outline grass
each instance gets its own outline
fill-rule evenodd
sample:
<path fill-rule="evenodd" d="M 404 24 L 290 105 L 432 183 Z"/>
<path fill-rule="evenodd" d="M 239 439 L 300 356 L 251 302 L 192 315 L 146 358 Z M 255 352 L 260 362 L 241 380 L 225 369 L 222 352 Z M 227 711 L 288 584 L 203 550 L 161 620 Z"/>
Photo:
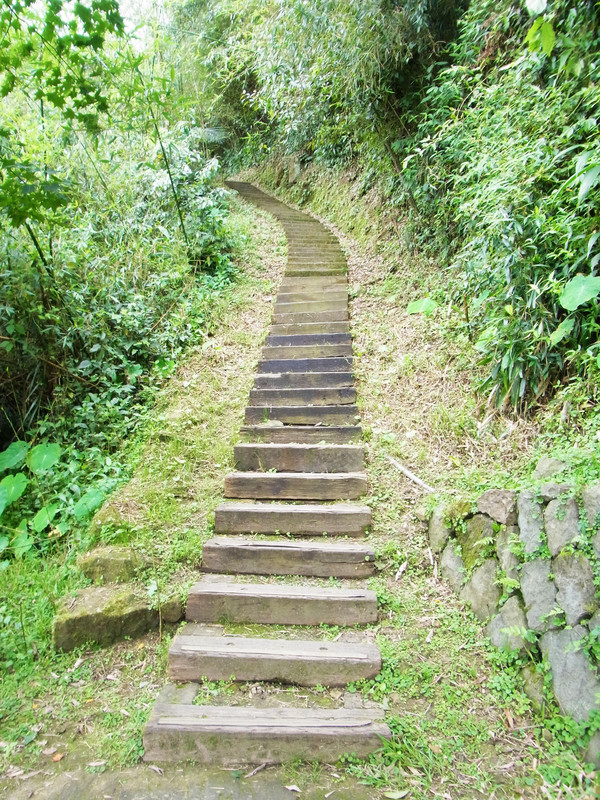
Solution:
<path fill-rule="evenodd" d="M 232 452 L 269 313 L 271 289 L 285 258 L 285 239 L 277 226 L 264 216 L 235 204 L 230 223 L 247 242 L 238 280 L 222 297 L 218 315 L 220 322 L 213 335 L 187 356 L 163 389 L 136 446 L 130 447 L 132 479 L 115 492 L 96 516 L 85 546 L 101 543 L 126 543 L 149 556 L 154 565 L 139 579 L 143 590 L 157 584 L 161 593 L 176 581 L 181 592 L 196 577 L 202 544 L 211 534 L 210 514 L 222 496 L 223 477 L 231 466 Z M 164 679 L 170 630 L 161 639 L 153 634 L 139 641 L 126 642 L 103 651 L 91 648 L 68 654 L 54 653 L 51 646 L 51 623 L 61 598 L 74 593 L 87 582 L 75 564 L 76 547 L 42 560 L 14 561 L 0 576 L 0 641 L 4 666 L 0 695 L 0 767 L 6 772 L 44 768 L 54 770 L 102 761 L 102 768 L 127 766 L 138 762 L 142 751 L 141 730 Z"/>

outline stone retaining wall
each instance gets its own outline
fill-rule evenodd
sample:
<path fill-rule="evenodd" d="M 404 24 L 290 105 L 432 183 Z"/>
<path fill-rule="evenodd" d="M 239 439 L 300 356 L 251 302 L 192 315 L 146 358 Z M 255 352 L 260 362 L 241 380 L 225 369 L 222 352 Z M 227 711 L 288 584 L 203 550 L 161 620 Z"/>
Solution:
<path fill-rule="evenodd" d="M 439 555 L 442 576 L 486 625 L 486 632 L 495 646 L 531 656 L 531 665 L 523 668 L 525 688 L 535 707 L 543 703 L 543 676 L 534 665 L 544 657 L 550 671 L 552 686 L 561 711 L 579 722 L 586 722 L 600 706 L 600 683 L 597 657 L 592 644 L 600 634 L 600 613 L 596 583 L 600 584 L 600 483 L 589 486 L 579 493 L 568 483 L 547 482 L 534 489 L 519 492 L 497 489 L 489 490 L 478 499 L 475 509 L 462 501 L 436 507 L 429 521 L 430 550 Z M 587 759 L 600 766 L 600 734 L 594 734 L 587 751 Z M 545 458 L 536 471 L 542 476 L 558 469 L 560 463 Z"/>

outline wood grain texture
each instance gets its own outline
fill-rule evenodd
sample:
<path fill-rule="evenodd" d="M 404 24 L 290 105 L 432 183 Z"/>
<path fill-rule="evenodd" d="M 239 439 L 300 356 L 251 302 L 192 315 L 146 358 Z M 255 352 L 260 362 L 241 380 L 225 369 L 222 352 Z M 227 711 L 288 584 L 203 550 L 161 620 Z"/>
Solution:
<path fill-rule="evenodd" d="M 299 346 L 274 346 L 264 345 L 261 351 L 261 360 L 294 359 L 345 357 L 352 356 L 352 347 L 351 343 L 342 343 L 338 344 L 326 344 Z"/>
<path fill-rule="evenodd" d="M 281 640 L 223 636 L 219 637 L 188 635 L 176 635 L 171 645 L 168 658 L 170 679 L 179 682 L 210 680 L 230 680 L 232 676 L 238 681 L 276 681 L 303 686 L 344 686 L 353 681 L 372 678 L 381 670 L 381 655 L 378 647 L 372 644 L 350 644 L 317 640 Z"/>
<path fill-rule="evenodd" d="M 186 620 L 198 622 L 219 622 L 223 621 L 268 624 L 318 625 L 322 624 L 343 625 L 368 624 L 377 621 L 377 599 L 375 593 L 366 589 L 347 589 L 312 587 L 287 584 L 216 582 L 205 579 L 193 585 L 189 592 L 186 610 Z"/>
<path fill-rule="evenodd" d="M 266 338 L 265 345 L 270 347 L 277 346 L 299 346 L 322 345 L 345 344 L 351 344 L 352 338 L 349 333 L 329 333 L 307 334 L 298 334 L 276 335 L 271 333 Z"/>
<path fill-rule="evenodd" d="M 315 312 L 316 311 L 301 313 L 281 313 L 277 312 L 273 314 L 272 322 L 275 324 L 296 324 L 331 321 L 348 321 L 348 309 L 347 308 L 338 308 L 334 310 L 330 310 Z"/>
<path fill-rule="evenodd" d="M 347 444 L 360 442 L 362 438 L 362 428 L 358 426 L 349 426 L 279 425 L 243 425 L 240 432 L 243 441 L 259 441 L 277 443 L 317 443 L 321 442 L 330 443 Z"/>
<path fill-rule="evenodd" d="M 364 709 L 301 709 L 195 706 L 156 704 L 144 731 L 144 761 L 149 762 L 179 762 L 187 759 L 202 764 L 216 764 L 226 767 L 233 767 L 245 764 L 275 764 L 299 759 L 333 763 L 346 753 L 352 752 L 358 757 L 364 757 L 381 748 L 381 740 L 392 737 L 389 728 L 382 720 L 382 710 Z"/>
<path fill-rule="evenodd" d="M 296 373 L 277 373 L 257 374 L 254 381 L 254 389 L 261 390 L 270 390 L 279 389 L 284 390 L 318 388 L 338 388 L 345 387 L 354 388 L 354 375 L 350 372 L 298 372 Z"/>
<path fill-rule="evenodd" d="M 259 361 L 257 369 L 258 374 L 263 374 L 295 372 L 352 372 L 353 361 L 351 356 L 345 356 L 343 357 L 322 358 L 292 359 L 287 358 L 264 360 Z"/>
<path fill-rule="evenodd" d="M 292 302 L 284 302 L 277 299 L 274 306 L 274 314 L 301 313 L 332 311 L 339 309 L 346 309 L 348 304 L 347 295 L 342 298 L 332 301 L 328 298 L 324 299 L 310 300 L 304 300 Z"/>
<path fill-rule="evenodd" d="M 309 323 L 273 325 L 269 328 L 272 335 L 291 335 L 321 333 L 349 333 L 350 330 L 348 321 L 340 321 L 338 322 Z"/>
<path fill-rule="evenodd" d="M 245 422 L 249 424 L 262 423 L 270 421 L 279 421 L 285 424 L 294 425 L 317 425 L 322 426 L 333 425 L 337 426 L 344 425 L 354 425 L 359 421 L 358 408 L 353 405 L 343 405 L 339 406 L 303 406 L 296 407 L 286 406 L 248 406 L 245 413 Z"/>
<path fill-rule="evenodd" d="M 224 534 L 245 533 L 267 534 L 320 535 L 361 537 L 372 524 L 371 510 L 367 505 L 351 503 L 316 504 L 254 503 L 226 503 L 219 504 L 215 512 L 215 532 Z"/>
<path fill-rule="evenodd" d="M 268 575 L 299 575 L 316 577 L 363 578 L 371 576 L 375 570 L 375 551 L 370 545 L 344 541 L 332 542 L 321 539 L 314 541 L 281 539 L 276 541 L 237 536 L 233 537 L 213 537 L 202 546 L 202 571 L 214 573 Z"/>
<path fill-rule="evenodd" d="M 234 449 L 234 458 L 236 471 L 261 471 L 278 470 L 276 472 L 327 473 L 360 472 L 364 467 L 364 445 L 312 444 L 297 443 L 289 444 L 265 443 L 238 443 Z"/>
<path fill-rule="evenodd" d="M 332 406 L 352 404 L 356 402 L 356 389 L 352 386 L 341 386 L 343 387 L 297 388 L 252 389 L 250 393 L 250 406 L 294 406 L 307 405 Z"/>
<path fill-rule="evenodd" d="M 368 488 L 366 474 L 358 472 L 330 473 L 297 473 L 288 472 L 272 473 L 250 472 L 234 472 L 225 477 L 225 498 L 232 498 L 316 500 L 358 499 L 366 493 Z"/>

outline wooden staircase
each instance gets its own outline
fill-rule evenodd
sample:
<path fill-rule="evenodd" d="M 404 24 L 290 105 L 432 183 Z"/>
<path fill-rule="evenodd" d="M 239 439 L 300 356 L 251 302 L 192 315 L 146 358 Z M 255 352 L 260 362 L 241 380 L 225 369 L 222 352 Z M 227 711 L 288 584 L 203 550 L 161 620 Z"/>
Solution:
<path fill-rule="evenodd" d="M 368 491 L 353 375 L 345 259 L 336 238 L 313 218 L 289 208 L 247 183 L 231 183 L 231 188 L 281 221 L 289 242 L 288 260 L 241 431 L 242 442 L 235 447 L 235 471 L 225 478 L 226 499 L 215 512 L 215 535 L 203 548 L 202 569 L 205 574 L 189 591 L 186 614 L 189 624 L 174 640 L 169 653 L 169 675 L 176 683 L 227 680 L 287 683 L 300 686 L 339 686 L 378 674 L 382 663 L 379 649 L 370 642 L 340 642 L 316 637 L 308 639 L 216 635 L 206 624 L 225 622 L 259 625 L 346 626 L 363 625 L 377 621 L 377 596 L 361 583 L 374 572 L 374 552 L 368 544 L 355 541 L 364 535 L 371 523 L 370 507 L 356 502 Z M 390 733 L 380 708 L 306 708 L 235 705 L 194 705 L 192 692 L 168 687 L 159 699 L 144 732 L 145 760 L 191 760 L 228 766 L 244 763 L 275 763 L 297 759 L 334 761 L 347 752 L 362 757 L 379 748 Z M 311 581 L 270 582 L 264 579 L 249 582 L 248 576 L 301 576 Z M 343 589 L 315 579 L 336 578 L 352 581 Z"/>

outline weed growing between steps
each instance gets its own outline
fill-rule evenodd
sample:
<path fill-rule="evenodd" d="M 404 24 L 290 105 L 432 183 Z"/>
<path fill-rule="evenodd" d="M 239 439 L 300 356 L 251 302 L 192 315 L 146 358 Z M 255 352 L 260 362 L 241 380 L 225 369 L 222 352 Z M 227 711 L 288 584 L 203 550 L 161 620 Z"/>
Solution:
<path fill-rule="evenodd" d="M 592 797 L 595 775 L 579 761 L 575 744 L 582 733 L 560 715 L 549 694 L 543 717 L 535 716 L 519 676 L 518 663 L 491 650 L 480 625 L 437 577 L 437 566 L 429 555 L 423 519 L 426 507 L 444 497 L 470 499 L 491 486 L 515 486 L 527 480 L 538 455 L 554 447 L 571 454 L 572 476 L 598 474 L 593 445 L 599 422 L 585 405 L 584 392 L 571 385 L 571 416 L 579 419 L 574 430 L 548 411 L 530 419 L 518 419 L 488 409 L 473 391 L 473 381 L 479 378 L 474 347 L 461 332 L 460 309 L 444 307 L 443 280 L 435 264 L 400 246 L 395 227 L 387 222 L 374 194 L 361 197 L 355 185 L 315 173 L 311 175 L 311 209 L 334 220 L 349 262 L 351 317 L 360 410 L 368 444 L 368 467 L 374 523 L 369 542 L 376 547 L 381 574 L 369 582 L 381 602 L 380 624 L 372 628 L 385 657 L 382 673 L 374 680 L 350 687 L 367 699 L 385 703 L 395 738 L 365 765 L 348 760 L 347 770 L 377 790 L 414 798 Z M 440 304 L 432 315 L 405 313 L 409 303 L 429 294 Z M 432 495 L 406 478 L 390 461 L 391 456 L 436 490 Z M 394 580 L 405 561 L 407 569 Z"/>
<path fill-rule="evenodd" d="M 125 451 L 133 480 L 115 492 L 96 517 L 87 543 L 126 543 L 150 557 L 153 565 L 137 582 L 157 603 L 175 573 L 183 583 L 192 581 L 201 556 L 201 542 L 210 535 L 211 524 L 208 517 L 222 496 L 223 477 L 228 469 L 270 307 L 270 292 L 285 259 L 285 244 L 280 229 L 263 215 L 235 204 L 231 223 L 246 242 L 236 285 L 223 293 L 217 304 L 215 333 L 184 359 L 160 393 L 135 446 Z M 75 551 L 48 557 L 34 569 L 26 558 L 2 573 L 0 641 L 4 663 L 0 697 L 0 769 L 3 774 L 40 769 L 52 772 L 98 763 L 93 769 L 136 763 L 141 755 L 141 730 L 164 679 L 170 631 L 115 646 L 104 651 L 85 649 L 69 654 L 53 654 L 49 631 L 59 599 L 87 583 L 75 565 Z M 3 788 L 10 793 L 15 784 L 9 779 Z"/>

